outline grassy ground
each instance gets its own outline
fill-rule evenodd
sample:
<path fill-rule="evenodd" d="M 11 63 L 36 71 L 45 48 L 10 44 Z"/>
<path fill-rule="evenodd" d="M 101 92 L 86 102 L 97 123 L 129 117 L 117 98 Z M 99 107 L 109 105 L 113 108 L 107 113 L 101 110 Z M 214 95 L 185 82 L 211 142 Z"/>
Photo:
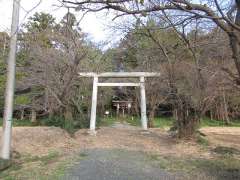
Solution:
<path fill-rule="evenodd" d="M 200 154 L 196 156 L 188 155 L 183 157 L 170 155 L 169 156 L 152 153 L 148 154 L 149 158 L 159 169 L 165 169 L 165 171 L 196 175 L 204 174 L 205 179 L 217 179 L 221 180 L 228 179 L 234 180 L 240 179 L 240 152 L 233 148 L 221 147 L 217 147 L 213 149 L 208 145 L 208 141 L 202 137 L 199 138 L 199 142 L 206 151 L 210 152 L 210 159 Z M 8 180 L 19 179 L 53 180 L 61 179 L 64 175 L 74 164 L 79 162 L 83 158 L 87 158 L 85 154 L 81 154 L 79 151 L 79 147 L 75 148 L 74 154 L 66 150 L 62 152 L 58 151 L 50 151 L 44 155 L 34 156 L 30 154 L 23 154 L 19 157 L 15 158 L 12 166 L 4 171 L 0 172 L 0 179 Z M 115 145 L 118 144 L 120 145 L 126 143 L 124 146 L 118 146 L 121 147 L 129 147 L 132 143 L 134 147 L 140 147 L 139 151 L 147 148 L 147 146 L 143 148 L 142 144 L 135 144 L 145 137 L 141 135 L 137 141 L 134 133 L 134 139 L 129 140 L 133 135 L 128 133 L 126 136 L 122 133 L 123 140 L 116 135 L 113 141 Z M 173 121 L 171 118 L 157 118 L 155 121 L 155 126 L 158 122 L 158 127 L 169 127 Z M 96 139 L 101 145 L 111 143 L 112 142 L 105 142 L 114 137 L 112 133 L 102 136 L 102 143 L 101 141 L 101 129 L 100 132 Z M 92 147 L 95 137 L 90 137 L 80 134 L 81 139 L 77 140 L 82 144 L 87 137 L 89 140 L 85 142 L 89 142 L 88 147 Z M 115 122 L 115 118 L 106 118 L 100 121 L 99 120 L 100 125 L 110 126 Z M 168 145 L 164 144 L 166 137 L 165 135 L 160 144 L 160 146 L 167 146 L 166 150 L 175 149 L 172 144 Z M 140 120 L 137 118 L 128 118 L 128 121 L 134 125 L 140 125 Z M 35 143 L 39 146 L 39 141 L 33 141 L 31 137 L 31 143 Z M 111 128 L 106 128 L 102 133 L 107 133 L 105 132 Z M 159 136 L 155 144 L 160 142 Z M 181 149 L 189 149 L 189 146 L 185 147 Z M 180 154 L 178 150 L 174 154 Z M 203 122 L 208 123 L 208 119 Z M 44 135 L 47 131 L 43 131 Z M 38 132 L 36 136 L 40 136 Z M 118 121 L 124 120 L 122 118 Z M 144 138 L 147 140 L 148 136 Z M 49 139 L 49 133 L 47 137 Z M 115 134 L 116 130 L 113 131 Z M 149 143 L 150 141 L 145 141 Z"/>
<path fill-rule="evenodd" d="M 110 126 L 114 124 L 115 121 L 116 123 L 116 118 L 114 117 L 104 117 L 106 118 L 101 118 L 98 122 L 97 120 L 97 124 L 98 128 L 100 126 Z"/>
<path fill-rule="evenodd" d="M 210 179 L 225 180 L 227 179 L 236 180 L 240 178 L 240 163 L 239 159 L 232 157 L 234 156 L 225 155 L 209 159 L 200 158 L 196 159 L 192 158 L 186 159 L 181 158 L 167 157 L 158 155 L 150 154 L 149 157 L 150 160 L 156 163 L 156 164 L 159 168 L 164 169 L 170 172 L 176 172 L 188 174 L 190 176 L 185 178 L 193 177 L 193 175 L 196 179 L 200 179 L 196 177 L 202 177 L 202 179 Z"/>
<path fill-rule="evenodd" d="M 13 126 L 17 127 L 18 126 L 33 126 L 33 125 L 30 121 L 25 119 L 23 120 L 13 119 L 12 123 L 13 121 Z M 3 119 L 1 118 L 0 118 L 0 125 L 1 127 L 3 123 Z"/>
<path fill-rule="evenodd" d="M 208 118 L 203 118 L 200 123 L 200 126 L 203 127 L 222 127 L 220 126 L 225 127 L 240 127 L 240 120 L 233 120 L 229 123 L 231 124 L 225 125 L 227 124 L 223 121 L 217 120 L 212 120 Z"/>
<path fill-rule="evenodd" d="M 222 153 L 215 157 L 210 159 L 202 158 L 178 158 L 169 156 L 165 156 L 157 154 L 150 153 L 145 155 L 149 158 L 148 159 L 155 167 L 169 172 L 178 173 L 186 175 L 186 179 L 190 179 L 193 177 L 201 177 L 206 180 L 211 179 L 223 180 L 227 179 L 236 180 L 240 178 L 240 161 L 231 154 L 226 153 L 222 154 Z M 13 165 L 8 169 L 4 171 L 0 172 L 0 179 L 9 180 L 21 179 L 30 180 L 34 179 L 37 180 L 57 180 L 63 178 L 66 173 L 75 163 L 79 163 L 83 158 L 87 158 L 87 155 L 80 153 L 72 155 L 64 155 L 57 152 L 50 152 L 46 155 L 42 156 L 37 156 L 25 155 L 15 161 Z"/>
<path fill-rule="evenodd" d="M 32 179 L 39 180 L 55 180 L 60 179 L 64 176 L 66 171 L 71 167 L 73 166 L 75 162 L 80 161 L 82 157 L 83 158 L 81 154 L 77 154 L 71 155 L 67 154 L 64 155 L 58 152 L 54 151 L 51 152 L 50 151 L 47 155 L 41 156 L 32 156 L 29 154 L 22 155 L 19 159 L 14 159 L 11 167 L 3 171 L 0 171 L 0 179 L 9 180 L 21 179 L 32 180 Z"/>
<path fill-rule="evenodd" d="M 116 121 L 125 121 L 134 126 L 141 126 L 140 117 L 131 117 L 121 118 L 117 119 L 116 117 L 106 117 L 104 118 L 100 118 L 98 122 L 97 120 L 97 126 L 110 126 Z M 224 121 L 216 120 L 212 120 L 208 118 L 203 118 L 200 123 L 200 127 L 240 127 L 240 120 L 236 120 L 232 121 L 231 122 L 230 124 L 226 125 Z M 171 117 L 156 117 L 154 120 L 154 127 L 159 128 L 170 127 L 173 125 L 174 119 Z M 30 120 L 26 120 L 26 119 L 23 120 L 13 119 L 13 126 L 17 127 L 20 126 L 35 126 L 35 124 L 31 123 Z M 1 117 L 0 120 L 0 126 L 2 126 L 3 119 Z"/>
<path fill-rule="evenodd" d="M 140 118 L 136 117 L 129 117 L 118 119 L 117 119 L 113 117 L 108 117 L 110 118 L 102 118 L 98 125 L 101 126 L 107 126 L 111 125 L 116 121 L 125 121 L 134 126 L 139 126 L 141 125 Z M 237 122 L 236 120 L 231 122 L 230 124 L 226 125 L 224 121 L 212 120 L 208 118 L 203 118 L 200 123 L 200 127 L 240 127 L 240 123 L 239 119 Z M 174 122 L 174 119 L 170 117 L 156 117 L 154 120 L 154 127 L 157 128 L 167 128 L 172 126 Z"/>

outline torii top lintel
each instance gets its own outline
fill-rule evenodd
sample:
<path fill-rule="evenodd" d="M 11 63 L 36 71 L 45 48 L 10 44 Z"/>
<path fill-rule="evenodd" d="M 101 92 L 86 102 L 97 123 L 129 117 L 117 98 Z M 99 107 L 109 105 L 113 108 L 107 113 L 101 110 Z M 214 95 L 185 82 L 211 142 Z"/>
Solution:
<path fill-rule="evenodd" d="M 160 75 L 160 73 L 154 72 L 108 72 L 102 73 L 86 72 L 82 72 L 78 74 L 83 77 L 117 77 L 115 78 L 120 77 L 121 78 L 130 77 L 159 77 Z"/>

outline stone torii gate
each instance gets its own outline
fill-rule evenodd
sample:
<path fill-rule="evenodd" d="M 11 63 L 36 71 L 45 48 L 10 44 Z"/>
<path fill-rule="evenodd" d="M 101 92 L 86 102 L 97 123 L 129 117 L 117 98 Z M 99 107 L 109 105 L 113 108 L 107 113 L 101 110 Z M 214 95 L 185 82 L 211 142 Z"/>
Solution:
<path fill-rule="evenodd" d="M 96 115 L 97 101 L 97 97 L 98 87 L 105 86 L 111 87 L 115 86 L 118 87 L 129 86 L 136 87 L 140 87 L 141 111 L 141 123 L 143 130 L 147 130 L 147 123 L 146 104 L 145 83 L 145 77 L 156 77 L 160 76 L 160 73 L 150 72 L 111 72 L 99 73 L 99 74 L 91 72 L 86 72 L 88 73 L 79 73 L 80 77 L 92 77 L 93 79 L 92 101 L 91 109 L 90 128 L 90 133 L 92 134 L 96 134 Z M 116 83 L 108 82 L 110 83 L 104 82 L 105 83 L 98 82 L 99 77 L 100 78 L 139 78 L 139 83 L 131 83 L 133 82 L 127 83 Z"/>

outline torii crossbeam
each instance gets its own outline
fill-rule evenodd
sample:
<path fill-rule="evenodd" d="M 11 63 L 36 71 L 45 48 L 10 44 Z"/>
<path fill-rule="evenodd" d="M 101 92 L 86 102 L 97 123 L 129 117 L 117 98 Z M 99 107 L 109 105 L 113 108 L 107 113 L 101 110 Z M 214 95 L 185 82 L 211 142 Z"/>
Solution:
<path fill-rule="evenodd" d="M 91 134 L 96 134 L 96 115 L 97 101 L 97 97 L 98 87 L 101 86 L 115 86 L 119 87 L 128 86 L 133 86 L 140 87 L 141 111 L 141 123 L 143 130 L 147 130 L 147 121 L 146 104 L 145 83 L 145 77 L 159 77 L 161 73 L 151 72 L 112 72 L 98 73 L 89 72 L 85 73 L 79 73 L 80 77 L 93 77 L 93 81 L 92 102 L 91 111 L 90 126 L 90 130 Z M 100 78 L 139 78 L 140 82 L 138 83 L 102 83 L 98 82 L 99 77 Z"/>

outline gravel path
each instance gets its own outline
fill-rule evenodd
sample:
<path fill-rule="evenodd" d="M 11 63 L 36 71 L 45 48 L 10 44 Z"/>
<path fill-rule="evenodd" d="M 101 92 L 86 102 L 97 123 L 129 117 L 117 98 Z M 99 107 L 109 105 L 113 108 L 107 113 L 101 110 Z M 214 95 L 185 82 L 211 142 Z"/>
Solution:
<path fill-rule="evenodd" d="M 177 176 L 160 169 L 158 165 L 154 163 L 147 154 L 140 152 L 129 151 L 112 149 L 113 150 L 101 149 L 94 149 L 92 150 L 86 150 L 80 153 L 85 155 L 82 160 L 80 160 L 79 164 L 75 165 L 64 178 L 64 180 L 175 180 Z"/>
<path fill-rule="evenodd" d="M 141 127 L 133 126 L 129 124 L 126 122 L 121 122 L 123 123 L 119 122 L 115 122 L 111 127 L 117 129 L 121 129 L 136 130 L 141 130 Z"/>
<path fill-rule="evenodd" d="M 145 153 L 137 151 L 133 151 L 114 149 L 93 149 L 89 150 L 86 150 L 79 153 L 85 156 L 83 158 L 79 163 L 69 170 L 68 174 L 64 178 L 64 180 L 176 180 L 177 175 L 174 175 L 160 169 L 159 164 L 153 163 L 155 162 L 151 160 L 150 156 Z M 126 129 L 139 130 L 139 128 L 130 125 L 126 123 L 121 123 L 117 122 L 111 126 L 117 131 L 119 129 Z"/>

